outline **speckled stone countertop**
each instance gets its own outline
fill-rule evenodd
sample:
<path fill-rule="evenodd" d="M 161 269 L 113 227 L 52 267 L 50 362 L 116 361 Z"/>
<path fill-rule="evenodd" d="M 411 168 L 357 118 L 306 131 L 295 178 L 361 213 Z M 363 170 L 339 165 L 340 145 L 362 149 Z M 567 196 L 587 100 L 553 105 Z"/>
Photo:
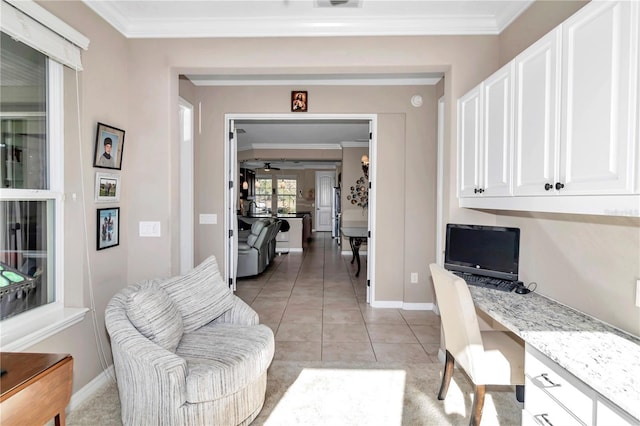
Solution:
<path fill-rule="evenodd" d="M 523 295 L 476 287 L 469 286 L 472 297 L 477 307 L 522 338 L 525 342 L 538 350 L 607 399 L 640 421 L 640 338 L 623 332 L 596 319 L 536 293 Z"/>

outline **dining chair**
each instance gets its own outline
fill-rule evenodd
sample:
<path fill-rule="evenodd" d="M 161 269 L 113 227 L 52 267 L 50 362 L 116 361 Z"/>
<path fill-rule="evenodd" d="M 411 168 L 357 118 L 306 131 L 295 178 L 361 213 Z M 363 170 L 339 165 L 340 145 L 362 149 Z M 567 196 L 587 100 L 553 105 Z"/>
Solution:
<path fill-rule="evenodd" d="M 466 282 L 436 264 L 431 264 L 430 268 L 434 284 L 438 308 L 440 312 L 446 353 L 444 372 L 438 396 L 439 401 L 445 399 L 455 364 L 462 368 L 474 385 L 474 396 L 469 424 L 475 426 L 480 424 L 487 385 L 524 385 L 524 343 L 511 333 L 502 331 L 481 331 L 479 325 L 473 301 Z"/>

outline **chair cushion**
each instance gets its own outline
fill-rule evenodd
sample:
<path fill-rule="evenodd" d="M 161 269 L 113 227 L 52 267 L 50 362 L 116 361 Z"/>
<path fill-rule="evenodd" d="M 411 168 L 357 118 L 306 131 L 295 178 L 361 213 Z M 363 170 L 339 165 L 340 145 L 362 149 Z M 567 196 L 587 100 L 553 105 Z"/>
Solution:
<path fill-rule="evenodd" d="M 177 349 L 176 354 L 187 360 L 188 372 L 186 387 L 186 402 L 193 403 L 214 400 L 234 393 L 252 383 L 265 373 L 270 364 L 274 354 L 274 338 L 272 330 L 264 325 L 245 326 L 230 324 L 210 324 L 191 333 L 185 334 Z"/>
<path fill-rule="evenodd" d="M 266 225 L 266 221 L 264 219 L 260 219 L 258 220 L 252 224 L 251 229 L 251 234 L 258 236 L 262 230 Z"/>
<path fill-rule="evenodd" d="M 182 314 L 185 333 L 193 331 L 210 322 L 231 308 L 233 304 L 233 294 L 229 287 L 224 283 L 214 256 L 211 256 L 191 271 L 184 275 L 171 278 L 161 283 L 161 287 L 167 292 Z"/>
<path fill-rule="evenodd" d="M 166 292 L 160 288 L 156 283 L 147 287 L 142 288 L 128 296 L 126 303 L 126 313 L 132 323 L 140 333 L 156 344 L 174 353 L 179 342 L 183 335 L 183 322 L 180 312 Z"/>

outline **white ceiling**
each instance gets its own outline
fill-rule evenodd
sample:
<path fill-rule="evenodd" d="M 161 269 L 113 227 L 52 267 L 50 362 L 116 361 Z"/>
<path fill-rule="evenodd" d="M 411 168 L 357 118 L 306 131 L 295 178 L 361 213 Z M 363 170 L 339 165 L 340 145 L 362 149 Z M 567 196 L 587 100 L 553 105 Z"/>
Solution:
<path fill-rule="evenodd" d="M 330 36 L 401 35 L 451 35 L 498 34 L 504 29 L 531 4 L 534 0 L 349 0 L 345 5 L 339 0 L 117 0 L 82 0 L 93 10 L 125 36 L 131 38 L 243 37 Z"/>

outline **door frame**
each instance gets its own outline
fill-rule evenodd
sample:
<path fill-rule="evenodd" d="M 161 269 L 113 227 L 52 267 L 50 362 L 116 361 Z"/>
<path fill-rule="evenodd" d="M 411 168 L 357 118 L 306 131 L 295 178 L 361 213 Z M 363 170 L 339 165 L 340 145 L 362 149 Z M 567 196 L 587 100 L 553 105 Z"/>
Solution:
<path fill-rule="evenodd" d="M 312 114 L 286 113 L 271 114 L 227 113 L 225 117 L 224 172 L 228 177 L 231 169 L 236 167 L 230 164 L 230 149 L 237 150 L 236 144 L 229 135 L 232 123 L 241 120 L 334 120 L 358 120 L 369 121 L 370 125 L 369 158 L 370 158 L 369 179 L 371 186 L 369 195 L 368 223 L 370 236 L 368 241 L 367 266 L 368 294 L 371 294 L 367 301 L 371 304 L 375 303 L 375 244 L 376 238 L 375 227 L 376 176 L 377 130 L 377 114 Z M 224 235 L 227 236 L 232 229 L 230 214 L 230 205 L 233 201 L 229 195 L 230 191 L 225 190 L 224 207 Z M 232 282 L 235 291 L 235 271 L 229 271 L 225 265 L 225 281 Z M 229 256 L 233 255 L 230 251 L 227 244 L 225 244 L 225 264 L 228 265 Z M 235 176 L 232 176 L 234 186 L 236 186 Z"/>
<path fill-rule="evenodd" d="M 193 172 L 194 168 L 194 106 L 182 97 L 179 97 L 178 101 L 179 127 L 179 139 L 180 165 L 179 174 L 180 196 L 180 229 L 180 273 L 183 274 L 194 268 L 194 176 Z M 189 111 L 190 119 L 189 137 L 185 139 L 184 118 L 184 111 Z"/>

